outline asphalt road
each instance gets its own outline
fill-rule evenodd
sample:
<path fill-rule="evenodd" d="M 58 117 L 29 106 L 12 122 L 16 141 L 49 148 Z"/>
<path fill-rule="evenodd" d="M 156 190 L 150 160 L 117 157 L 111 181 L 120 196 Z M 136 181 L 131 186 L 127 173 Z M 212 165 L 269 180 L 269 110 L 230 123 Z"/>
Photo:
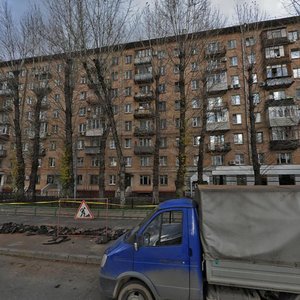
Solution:
<path fill-rule="evenodd" d="M 34 259 L 5 256 L 0 256 L 0 298 L 8 300 L 59 300 L 79 299 L 90 300 L 103 299 L 100 294 L 98 281 L 99 281 L 98 271 L 99 267 L 95 265 L 83 264 L 75 264 Z"/>

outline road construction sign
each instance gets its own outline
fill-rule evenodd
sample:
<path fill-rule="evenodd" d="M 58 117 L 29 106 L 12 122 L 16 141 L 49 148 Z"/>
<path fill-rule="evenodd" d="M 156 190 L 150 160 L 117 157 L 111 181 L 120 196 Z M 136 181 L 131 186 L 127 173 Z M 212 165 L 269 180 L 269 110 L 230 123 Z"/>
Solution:
<path fill-rule="evenodd" d="M 93 219 L 94 217 L 86 202 L 83 200 L 80 205 L 75 216 L 75 219 Z"/>

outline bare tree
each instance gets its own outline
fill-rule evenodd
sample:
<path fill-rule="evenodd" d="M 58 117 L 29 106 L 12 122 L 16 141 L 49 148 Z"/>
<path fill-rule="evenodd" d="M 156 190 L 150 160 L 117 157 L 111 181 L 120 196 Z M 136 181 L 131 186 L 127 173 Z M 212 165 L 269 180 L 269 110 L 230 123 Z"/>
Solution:
<path fill-rule="evenodd" d="M 244 78 L 246 101 L 246 118 L 249 117 L 250 124 L 248 129 L 250 137 L 250 148 L 249 150 L 254 173 L 254 180 L 256 185 L 262 184 L 262 180 L 258 155 L 257 144 L 256 127 L 255 123 L 256 117 L 256 100 L 254 97 L 254 93 L 256 86 L 254 83 L 254 76 L 257 76 L 258 69 L 258 65 L 260 65 L 256 59 L 256 53 L 258 53 L 257 44 L 256 42 L 259 38 L 260 30 L 259 26 L 266 17 L 266 14 L 260 10 L 259 6 L 255 4 L 249 4 L 245 3 L 241 4 L 236 3 L 236 12 L 239 21 L 242 37 L 243 68 L 242 73 Z M 251 33 L 251 40 L 248 38 L 249 49 L 247 53 L 245 48 L 246 42 L 246 35 Z"/>

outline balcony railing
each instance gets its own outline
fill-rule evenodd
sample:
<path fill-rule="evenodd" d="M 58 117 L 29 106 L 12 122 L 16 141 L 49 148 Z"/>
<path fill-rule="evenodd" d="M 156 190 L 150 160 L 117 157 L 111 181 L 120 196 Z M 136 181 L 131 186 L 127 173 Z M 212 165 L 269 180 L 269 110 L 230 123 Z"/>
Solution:
<path fill-rule="evenodd" d="M 205 52 L 205 56 L 208 57 L 221 56 L 225 56 L 226 52 L 226 50 L 225 46 L 221 46 L 220 44 L 220 46 L 214 49 L 206 49 Z"/>
<path fill-rule="evenodd" d="M 220 122 L 207 123 L 206 128 L 207 126 L 207 131 L 226 131 L 230 129 L 230 125 L 228 121 Z"/>
<path fill-rule="evenodd" d="M 135 74 L 134 79 L 134 81 L 139 83 L 146 82 L 151 82 L 153 81 L 153 77 L 152 73 L 147 73 L 143 74 Z"/>
<path fill-rule="evenodd" d="M 270 150 L 278 151 L 276 150 L 296 150 L 299 146 L 299 140 L 273 140 L 272 142 L 271 140 L 269 144 Z"/>
<path fill-rule="evenodd" d="M 103 130 L 102 128 L 99 128 L 95 129 L 87 129 L 85 132 L 85 136 L 102 136 L 103 134 Z"/>
<path fill-rule="evenodd" d="M 155 115 L 154 111 L 151 109 L 150 109 L 139 108 L 134 111 L 134 117 L 138 119 L 141 118 L 153 118 Z"/>
<path fill-rule="evenodd" d="M 137 93 L 134 95 L 134 99 L 137 101 L 146 101 L 153 100 L 154 95 L 152 91 L 151 91 L 147 93 L 143 93 L 141 92 Z"/>
<path fill-rule="evenodd" d="M 154 153 L 154 147 L 152 146 L 137 146 L 137 144 L 134 148 L 134 153 L 137 155 L 145 155 L 149 154 L 150 155 Z"/>
<path fill-rule="evenodd" d="M 273 99 L 269 99 L 265 101 L 265 106 L 266 108 L 271 107 L 284 106 L 288 106 L 295 105 L 295 101 L 293 97 L 285 97 L 287 98 L 277 100 Z"/>
<path fill-rule="evenodd" d="M 134 62 L 134 64 L 144 64 L 151 63 L 152 57 L 153 56 L 147 56 L 143 57 L 135 57 Z"/>
<path fill-rule="evenodd" d="M 154 127 L 143 128 L 137 127 L 134 130 L 134 135 L 137 136 L 146 136 L 153 135 L 155 134 Z"/>
<path fill-rule="evenodd" d="M 85 154 L 90 155 L 100 154 L 100 147 L 98 146 L 85 146 Z"/>
<path fill-rule="evenodd" d="M 207 152 L 229 152 L 231 150 L 231 146 L 229 142 L 228 143 L 212 144 L 208 143 L 206 148 L 207 150 Z"/>
<path fill-rule="evenodd" d="M 265 79 L 267 80 L 259 85 L 263 87 L 266 89 L 278 88 L 282 88 L 289 87 L 294 81 L 292 77 L 278 77 L 276 78 L 271 78 Z"/>

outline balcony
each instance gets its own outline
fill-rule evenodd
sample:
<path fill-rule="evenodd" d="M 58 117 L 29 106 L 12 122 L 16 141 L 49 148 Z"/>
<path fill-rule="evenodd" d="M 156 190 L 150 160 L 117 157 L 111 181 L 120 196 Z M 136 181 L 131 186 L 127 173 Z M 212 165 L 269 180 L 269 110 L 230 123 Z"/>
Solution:
<path fill-rule="evenodd" d="M 7 150 L 1 149 L 0 152 L 0 158 L 5 158 L 7 155 Z"/>
<path fill-rule="evenodd" d="M 266 58 L 265 56 L 265 64 L 268 65 L 285 64 L 286 64 L 290 63 L 290 59 L 289 56 L 283 55 L 285 56 L 278 56 L 280 55 L 272 57 Z"/>
<path fill-rule="evenodd" d="M 12 105 L 0 105 L 0 112 L 8 112 L 13 110 L 13 109 Z"/>
<path fill-rule="evenodd" d="M 279 88 L 286 88 L 292 85 L 294 81 L 292 77 L 278 77 L 276 78 L 269 78 L 264 82 L 260 83 L 260 86 L 263 87 L 268 90 L 268 89 Z"/>
<path fill-rule="evenodd" d="M 206 152 L 209 152 L 222 153 L 231 151 L 231 147 L 230 143 L 223 143 L 221 144 L 207 144 L 206 147 Z"/>
<path fill-rule="evenodd" d="M 270 141 L 269 146 L 270 150 L 276 151 L 279 150 L 296 150 L 299 146 L 299 140 L 272 140 L 274 141 Z"/>
<path fill-rule="evenodd" d="M 134 135 L 137 136 L 150 136 L 155 134 L 154 127 L 150 126 L 152 127 L 145 128 L 135 127 L 134 131 Z"/>
<path fill-rule="evenodd" d="M 288 106 L 295 105 L 295 101 L 293 97 L 287 97 L 283 99 L 276 100 L 272 98 L 265 101 L 265 107 L 266 109 L 270 107 L 284 106 Z"/>
<path fill-rule="evenodd" d="M 97 128 L 93 129 L 88 129 L 86 130 L 84 135 L 87 136 L 93 137 L 96 136 L 102 136 L 103 134 L 103 128 Z"/>
<path fill-rule="evenodd" d="M 135 65 L 142 64 L 147 64 L 151 63 L 152 57 L 153 56 L 146 56 L 144 57 L 135 57 L 134 62 Z"/>
<path fill-rule="evenodd" d="M 153 118 L 155 115 L 154 111 L 151 109 L 146 109 L 142 107 L 137 109 L 134 112 L 134 116 L 136 119 L 147 118 Z"/>
<path fill-rule="evenodd" d="M 0 96 L 8 96 L 13 94 L 13 90 L 9 89 L 0 89 Z"/>
<path fill-rule="evenodd" d="M 91 155 L 100 154 L 100 147 L 98 146 L 86 146 L 85 149 L 85 154 L 87 155 Z"/>
<path fill-rule="evenodd" d="M 219 83 L 210 84 L 207 86 L 207 90 L 208 94 L 212 95 L 217 94 L 224 93 L 228 90 L 228 86 L 227 82 L 223 82 Z"/>
<path fill-rule="evenodd" d="M 291 43 L 291 42 L 286 35 L 286 37 L 278 37 L 268 38 L 267 36 L 267 32 L 265 31 L 261 34 L 261 38 L 263 47 L 269 47 L 282 45 L 286 45 Z"/>
<path fill-rule="evenodd" d="M 135 93 L 134 98 L 136 101 L 141 102 L 153 100 L 154 95 L 152 91 L 151 91 L 147 93 L 138 92 L 140 93 Z"/>
<path fill-rule="evenodd" d="M 138 83 L 144 83 L 153 82 L 153 77 L 152 73 L 145 73 L 143 74 L 135 74 L 134 79 L 135 82 Z"/>
<path fill-rule="evenodd" d="M 154 152 L 154 147 L 152 146 L 135 146 L 134 149 L 134 154 L 139 155 L 152 155 Z"/>
<path fill-rule="evenodd" d="M 206 58 L 213 57 L 220 57 L 225 56 L 226 52 L 226 50 L 225 46 L 219 46 L 219 47 L 212 49 L 207 49 L 205 50 L 205 54 Z"/>
<path fill-rule="evenodd" d="M 228 121 L 223 121 L 225 122 L 219 122 L 207 123 L 207 131 L 226 131 L 230 130 L 230 125 Z"/>

